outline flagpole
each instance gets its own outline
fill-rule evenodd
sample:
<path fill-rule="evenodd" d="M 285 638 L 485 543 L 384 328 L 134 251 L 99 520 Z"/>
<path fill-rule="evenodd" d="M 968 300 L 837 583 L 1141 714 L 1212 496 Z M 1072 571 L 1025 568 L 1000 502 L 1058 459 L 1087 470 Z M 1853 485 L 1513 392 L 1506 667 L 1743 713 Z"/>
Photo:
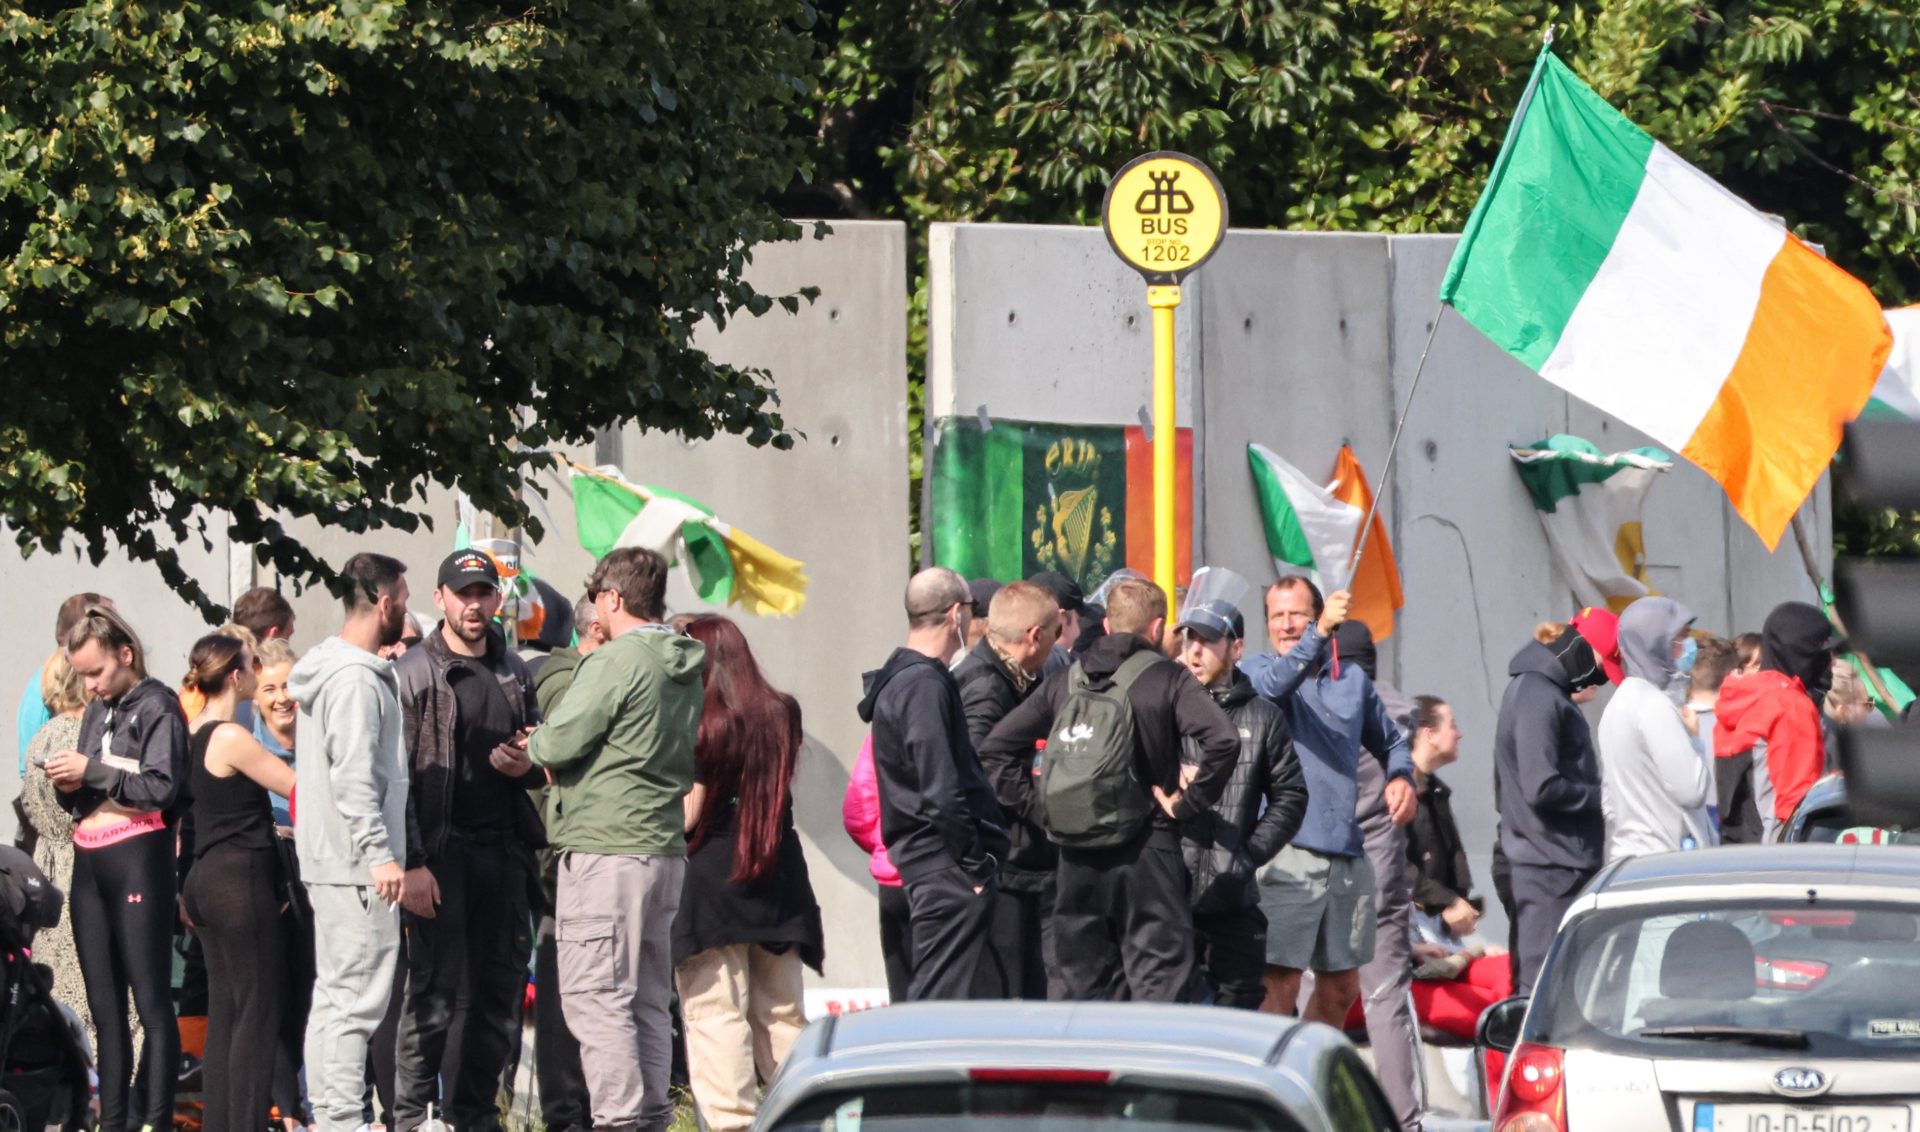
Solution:
<path fill-rule="evenodd" d="M 1837 633 L 1845 638 L 1847 630 L 1837 608 L 1829 605 L 1827 598 L 1828 590 L 1825 577 L 1820 569 L 1801 515 L 1797 510 L 1792 518 L 1791 527 L 1807 574 L 1814 586 L 1821 608 L 1827 615 Z M 1883 703 L 1891 707 L 1893 703 L 1892 696 L 1880 676 L 1878 669 L 1864 652 L 1855 649 L 1854 654 L 1865 678 Z"/>
<path fill-rule="evenodd" d="M 1406 400 L 1400 411 L 1383 469 L 1378 478 L 1379 490 L 1371 492 L 1372 498 L 1368 510 L 1359 530 L 1345 570 L 1346 581 L 1341 589 L 1350 589 L 1363 556 L 1366 543 L 1381 500 L 1391 484 L 1390 476 L 1408 417 L 1423 376 L 1425 367 L 1438 329 L 1448 305 L 1441 303 L 1428 332 Z"/>

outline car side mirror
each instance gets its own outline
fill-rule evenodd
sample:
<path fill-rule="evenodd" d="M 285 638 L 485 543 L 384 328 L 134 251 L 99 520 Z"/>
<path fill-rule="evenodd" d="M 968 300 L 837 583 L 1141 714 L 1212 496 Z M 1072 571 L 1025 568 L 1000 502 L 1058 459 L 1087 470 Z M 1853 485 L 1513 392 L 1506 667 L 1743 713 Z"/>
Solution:
<path fill-rule="evenodd" d="M 1519 1044 L 1521 1029 L 1531 998 L 1525 996 L 1516 996 L 1500 1001 L 1484 1011 L 1477 1025 L 1476 1045 L 1508 1055 Z"/>

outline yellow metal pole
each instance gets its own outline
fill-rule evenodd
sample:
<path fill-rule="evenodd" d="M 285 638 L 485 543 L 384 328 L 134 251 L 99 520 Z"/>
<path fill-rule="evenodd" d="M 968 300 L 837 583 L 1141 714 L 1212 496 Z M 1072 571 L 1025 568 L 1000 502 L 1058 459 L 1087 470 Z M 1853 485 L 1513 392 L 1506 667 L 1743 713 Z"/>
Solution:
<path fill-rule="evenodd" d="M 1176 565 L 1176 453 L 1177 437 L 1175 395 L 1174 309 L 1181 303 L 1181 288 L 1177 286 L 1148 286 L 1148 302 L 1152 312 L 1154 373 L 1153 423 L 1154 547 L 1154 581 L 1165 593 L 1169 618 L 1176 614 L 1175 589 Z"/>

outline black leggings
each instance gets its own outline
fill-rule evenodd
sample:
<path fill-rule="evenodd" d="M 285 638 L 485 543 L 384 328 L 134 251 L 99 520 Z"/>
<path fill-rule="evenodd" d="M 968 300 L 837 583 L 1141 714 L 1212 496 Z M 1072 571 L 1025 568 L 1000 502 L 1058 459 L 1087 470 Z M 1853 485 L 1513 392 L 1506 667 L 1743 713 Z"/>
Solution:
<path fill-rule="evenodd" d="M 170 972 L 176 900 L 172 831 L 158 828 L 94 850 L 76 846 L 70 903 L 72 927 L 90 1009 L 97 1032 L 102 1132 L 137 1132 L 143 1125 L 164 1132 L 172 1126 L 175 1081 L 180 1061 L 180 1042 L 171 999 Z M 132 1064 L 132 1038 L 127 1006 L 130 989 L 145 1038 L 137 1079 Z"/>
<path fill-rule="evenodd" d="M 271 848 L 217 847 L 196 860 L 185 884 L 185 907 L 204 949 L 209 976 L 209 1004 L 204 1063 L 204 1132 L 259 1132 L 268 1122 L 283 1003 L 287 950 L 281 913 L 277 853 Z"/>

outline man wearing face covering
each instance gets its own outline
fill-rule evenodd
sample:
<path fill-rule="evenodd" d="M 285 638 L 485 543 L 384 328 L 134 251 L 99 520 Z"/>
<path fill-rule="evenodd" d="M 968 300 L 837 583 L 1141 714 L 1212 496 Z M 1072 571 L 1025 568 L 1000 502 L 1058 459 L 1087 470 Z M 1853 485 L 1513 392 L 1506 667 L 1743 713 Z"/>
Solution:
<path fill-rule="evenodd" d="M 1819 704 L 1830 686 L 1833 651 L 1839 643 L 1825 615 L 1813 605 L 1789 601 L 1773 609 L 1763 625 L 1760 670 L 1750 675 L 1728 677 L 1718 701 L 1713 743 L 1723 841 L 1731 843 L 1775 842 L 1807 791 L 1825 769 L 1826 759 Z"/>
<path fill-rule="evenodd" d="M 1600 773 L 1589 726 L 1579 707 L 1609 678 L 1599 656 L 1583 634 L 1569 626 L 1550 644 L 1531 640 L 1510 661 L 1510 681 L 1501 704 L 1495 742 L 1496 801 L 1501 817 L 1499 845 L 1509 863 L 1515 907 L 1512 960 L 1516 994 L 1529 995 L 1562 917 L 1579 891 L 1603 864 L 1605 841 Z"/>
<path fill-rule="evenodd" d="M 1678 706 L 1668 690 L 1676 685 L 1685 688 L 1684 676 L 1691 669 L 1695 643 L 1687 631 L 1696 615 L 1673 599 L 1654 596 L 1635 601 L 1619 618 L 1618 640 L 1627 676 L 1605 709 L 1598 731 L 1607 862 L 1631 856 L 1716 845 L 1717 839 L 1707 808 L 1714 794 L 1714 777 L 1695 749 Z"/>

